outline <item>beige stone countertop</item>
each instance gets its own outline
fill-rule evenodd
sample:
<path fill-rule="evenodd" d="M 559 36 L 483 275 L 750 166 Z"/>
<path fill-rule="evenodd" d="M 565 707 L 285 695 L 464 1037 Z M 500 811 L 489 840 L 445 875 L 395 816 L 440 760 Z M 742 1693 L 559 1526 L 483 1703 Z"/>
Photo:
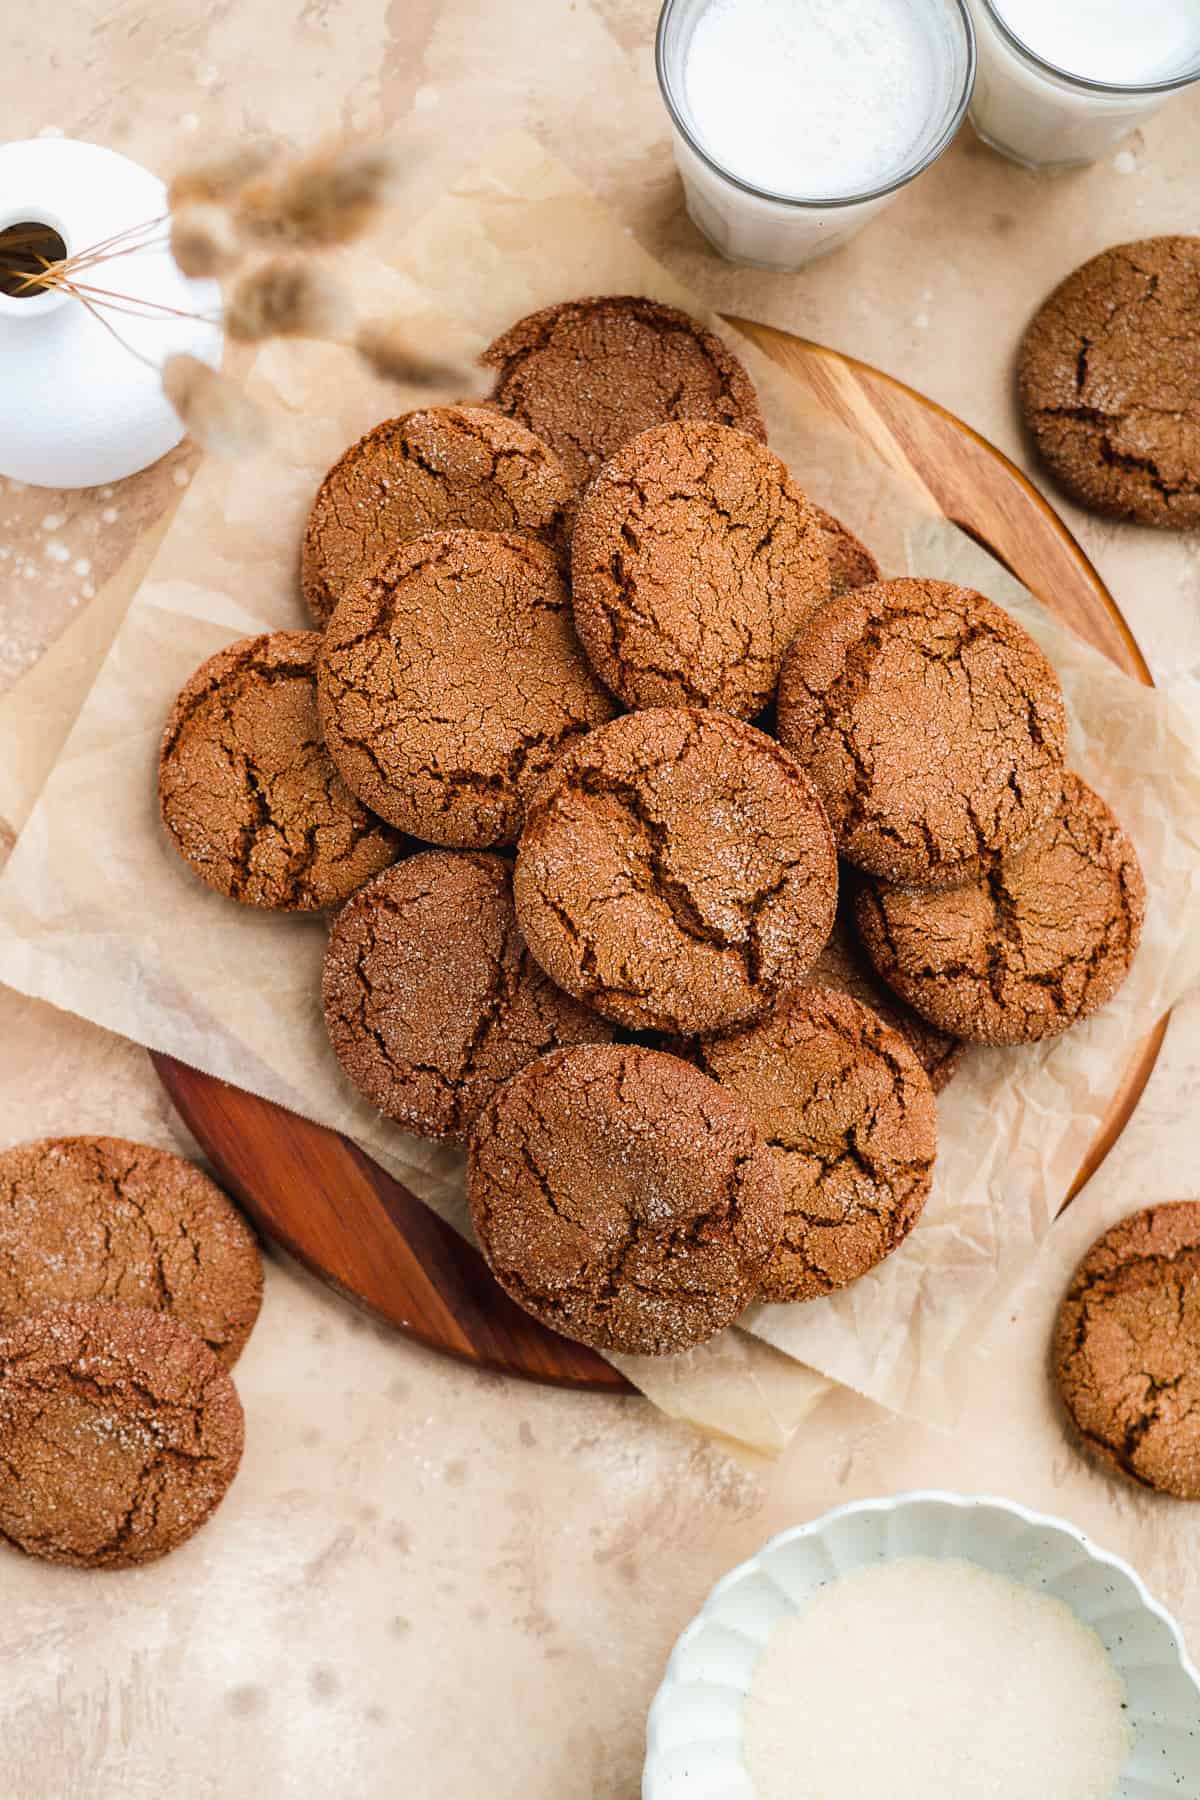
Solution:
<path fill-rule="evenodd" d="M 143 1571 L 90 1576 L 0 1555 L 0 1795 L 3 1800 L 308 1800 L 434 1800 L 475 1791 L 516 1800 L 632 1800 L 638 1791 L 644 1716 L 671 1642 L 717 1577 L 774 1531 L 851 1498 L 927 1485 L 996 1492 L 1064 1515 L 1134 1563 L 1200 1646 L 1200 1560 L 1185 1551 L 1180 1509 L 1107 1479 L 1075 1456 L 1046 1403 L 1044 1349 L 1054 1298 L 1087 1238 L 1089 1208 L 1200 1194 L 1200 1008 L 1194 995 L 1177 1009 L 1159 1065 L 1130 1128 L 1050 1245 L 1044 1269 L 975 1371 L 971 1407 L 950 1435 L 909 1424 L 840 1390 L 824 1402 L 777 1465 L 747 1468 L 637 1401 L 598 1400 L 473 1375 L 379 1330 L 280 1260 L 271 1259 L 263 1316 L 237 1372 L 248 1423 L 244 1468 L 216 1520 L 177 1555 Z M 715 307 L 765 319 L 857 354 L 924 390 L 1025 462 L 1011 401 L 1012 352 L 1025 319 L 1051 285 L 1083 258 L 1120 239 L 1194 229 L 1200 91 L 1176 101 L 1102 165 L 1053 179 L 1008 166 L 964 132 L 947 157 L 848 249 L 796 276 L 725 266 L 686 221 L 653 75 L 654 0 L 13 0 L 0 11 L 0 118 L 6 138 L 53 130 L 105 143 L 163 171 L 228 138 L 270 130 L 300 145 L 331 129 L 385 130 L 408 147 L 400 223 L 415 216 L 507 126 L 526 126 L 620 212 L 647 246 Z M 195 457 L 187 448 L 119 488 L 70 495 L 0 487 L 0 690 L 32 665 L 188 479 Z M 57 1130 L 105 1130 L 182 1143 L 141 1051 L 48 1009 L 0 992 L 0 1130 L 5 1141 Z M 1097 522 L 1062 506 L 1161 676 L 1200 672 L 1200 535 L 1154 534 Z M 20 1081 L 32 1058 L 61 1072 L 55 1107 L 21 1110 Z"/>

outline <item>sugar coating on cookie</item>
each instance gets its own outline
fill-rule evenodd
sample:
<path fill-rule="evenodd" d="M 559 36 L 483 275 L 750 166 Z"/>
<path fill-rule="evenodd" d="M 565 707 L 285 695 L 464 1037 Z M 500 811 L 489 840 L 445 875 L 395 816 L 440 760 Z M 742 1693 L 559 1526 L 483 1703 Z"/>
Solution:
<path fill-rule="evenodd" d="M 866 587 L 835 598 L 804 622 L 787 655 L 778 687 L 778 735 L 809 772 L 830 816 L 840 852 L 852 864 L 884 880 L 931 887 L 949 886 L 1016 847 L 1053 811 L 1061 791 L 1066 725 L 1062 691 L 1055 671 L 1033 640 L 1009 614 L 973 590 L 938 581 L 904 579 Z"/>
<path fill-rule="evenodd" d="M 404 840 L 368 810 L 345 785 L 322 743 L 317 714 L 316 665 L 320 636 L 313 632 L 277 632 L 241 640 L 208 659 L 183 687 L 172 708 L 160 747 L 158 781 L 161 818 L 173 847 L 199 878 L 223 896 L 260 908 L 307 912 L 334 905 L 401 854 Z"/>
<path fill-rule="evenodd" d="M 856 919 L 865 948 L 884 980 L 937 1027 L 970 1041 L 995 1045 L 1028 1042 L 1059 1034 L 1107 1003 L 1125 981 L 1137 947 L 1145 914 L 1145 884 L 1134 846 L 1106 804 L 1077 776 L 1068 773 L 1057 811 L 1023 850 L 963 887 L 936 893 L 865 883 L 856 898 Z"/>
<path fill-rule="evenodd" d="M 258 1316 L 264 1279 L 255 1235 L 229 1199 L 200 1169 L 176 1154 L 106 1135 L 38 1139 L 0 1152 L 0 1328 L 24 1314 L 75 1301 L 144 1306 L 165 1311 L 195 1332 L 227 1367 L 236 1361 Z"/>
<path fill-rule="evenodd" d="M 76 1303 L 27 1315 L 0 1328 L 0 1539 L 39 1558 L 89 1568 L 131 1567 L 150 1562 L 182 1544 L 205 1522 L 227 1492 L 241 1458 L 244 1428 L 241 1404 L 227 1370 L 192 1331 L 166 1314 L 139 1307 Z"/>
<path fill-rule="evenodd" d="M 1057 1316 L 1052 1357 L 1059 1393 L 1084 1445 L 1104 1462 L 1141 1485 L 1183 1499 L 1200 1500 L 1200 1203 L 1188 1201 L 1153 1206 L 1121 1221 L 1099 1236 L 1076 1269 Z"/>
<path fill-rule="evenodd" d="M 822 507 L 810 502 L 822 532 L 830 570 L 830 596 L 834 597 L 882 580 L 882 572 L 873 554 L 842 521 Z"/>
<path fill-rule="evenodd" d="M 655 426 L 630 441 L 602 468 L 580 503 L 572 544 L 572 587 L 576 627 L 593 669 L 626 706 L 696 705 L 751 718 L 769 704 L 784 654 L 803 619 L 829 596 L 829 563 L 818 518 L 778 457 L 747 434 L 697 420 Z"/>
<path fill-rule="evenodd" d="M 644 297 L 616 295 L 582 299 L 554 305 L 521 319 L 492 343 L 481 360 L 496 371 L 493 403 L 541 437 L 559 456 L 576 486 L 582 488 L 624 443 L 652 425 L 684 418 L 705 419 L 736 428 L 765 442 L 766 432 L 755 391 L 743 366 L 726 344 L 685 312 Z"/>
<path fill-rule="evenodd" d="M 348 786 L 376 813 L 419 839 L 448 847 L 485 848 L 515 842 L 530 790 L 566 744 L 612 716 L 613 704 L 587 667 L 572 626 L 569 596 L 558 559 L 548 546 L 521 534 L 458 530 L 427 535 L 402 547 L 340 602 L 325 634 L 319 658 L 320 717 L 327 747 Z"/>
<path fill-rule="evenodd" d="M 700 1040 L 695 1050 L 701 1068 L 740 1100 L 771 1151 L 784 1195 L 783 1235 L 764 1272 L 758 1295 L 767 1302 L 806 1301 L 848 1286 L 893 1252 L 915 1225 L 929 1193 L 937 1143 L 937 1111 L 931 1084 L 906 1040 L 863 1004 L 827 987 L 812 986 L 786 997 L 767 1017 L 743 1031 Z"/>
<path fill-rule="evenodd" d="M 867 1007 L 903 1037 L 923 1067 L 936 1094 L 943 1090 L 961 1067 L 967 1048 L 960 1040 L 930 1024 L 883 982 L 860 944 L 852 921 L 853 904 L 844 890 L 831 936 L 804 980 L 804 986 L 830 987 Z"/>
<path fill-rule="evenodd" d="M 1017 363 L 1020 406 L 1043 461 L 1073 499 L 1097 512 L 1152 526 L 1185 528 L 1200 522 L 1200 237 L 1171 236 L 1123 244 L 1105 250 L 1072 272 L 1042 305 L 1026 331 Z"/>
<path fill-rule="evenodd" d="M 650 1355 L 678 1353 L 712 1337 L 735 1319 L 752 1297 L 781 1230 L 782 1198 L 772 1159 L 739 1103 L 695 1068 L 671 1056 L 636 1046 L 593 1045 L 559 1052 L 532 1063 L 497 1092 L 477 1123 L 469 1152 L 468 1193 L 474 1225 L 491 1270 L 507 1293 L 542 1323 L 601 1350 Z"/>
<path fill-rule="evenodd" d="M 428 851 L 412 857 L 361 889 L 340 911 L 332 924 L 324 963 L 323 1004 L 328 1038 L 346 1076 L 370 1103 L 409 1130 L 434 1138 L 465 1139 L 482 1107 L 501 1084 L 536 1057 L 565 1045 L 611 1039 L 614 1028 L 552 983 L 531 956 L 515 919 L 509 865 L 495 854 Z"/>
<path fill-rule="evenodd" d="M 554 981 L 610 1019 L 633 1028 L 692 1033 L 731 1027 L 757 1017 L 806 973 L 829 935 L 836 901 L 837 867 L 830 828 L 810 782 L 793 758 L 765 734 L 722 713 L 670 708 L 631 713 L 592 733 L 567 751 L 534 797 L 519 845 L 513 888 L 518 917 L 531 951 Z"/>
<path fill-rule="evenodd" d="M 309 516 L 302 547 L 301 584 L 305 601 L 317 625 L 325 627 L 339 599 L 358 578 L 369 573 L 401 543 L 426 532 L 460 527 L 528 532 L 556 545 L 563 541 L 574 487 L 558 457 L 524 426 L 489 407 L 449 406 L 420 409 L 380 423 L 347 449 L 323 479 Z"/>

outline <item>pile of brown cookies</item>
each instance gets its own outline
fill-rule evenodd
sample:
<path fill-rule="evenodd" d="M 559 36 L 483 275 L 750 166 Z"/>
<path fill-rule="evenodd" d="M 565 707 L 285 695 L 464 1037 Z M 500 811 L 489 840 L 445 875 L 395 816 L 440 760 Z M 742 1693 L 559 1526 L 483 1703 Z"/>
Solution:
<path fill-rule="evenodd" d="M 482 1250 L 502 1287 L 543 1322 L 603 1350 L 658 1354 L 683 1350 L 722 1330 L 751 1300 L 804 1301 L 854 1282 L 898 1246 L 916 1222 L 930 1188 L 937 1131 L 934 1091 L 952 1076 L 964 1041 L 1019 1044 L 1065 1029 L 1110 998 L 1129 966 L 1141 924 L 1143 889 L 1134 851 L 1103 803 L 1064 768 L 1065 711 L 1055 672 L 1014 620 L 982 596 L 936 581 L 887 581 L 854 535 L 809 501 L 770 449 L 751 380 L 727 346 L 682 312 L 621 295 L 554 306 L 518 323 L 486 352 L 496 383 L 488 404 L 427 409 L 380 425 L 344 454 L 319 487 L 304 540 L 300 583 L 317 630 L 244 641 L 204 664 L 177 699 L 161 748 L 161 813 L 172 842 L 202 880 L 243 903 L 299 910 L 334 907 L 322 983 L 329 1042 L 356 1090 L 408 1130 L 469 1145 L 468 1193 Z M 851 874 L 838 910 L 839 855 Z"/>
<path fill-rule="evenodd" d="M 243 1409 L 228 1371 L 242 1351 L 261 1307 L 262 1269 L 255 1237 L 228 1199 L 199 1169 L 176 1155 L 113 1137 L 69 1137 L 27 1143 L 0 1153 L 0 1540 L 36 1556 L 88 1568 L 132 1567 L 154 1560 L 184 1542 L 211 1515 L 236 1475 L 243 1444 Z"/>

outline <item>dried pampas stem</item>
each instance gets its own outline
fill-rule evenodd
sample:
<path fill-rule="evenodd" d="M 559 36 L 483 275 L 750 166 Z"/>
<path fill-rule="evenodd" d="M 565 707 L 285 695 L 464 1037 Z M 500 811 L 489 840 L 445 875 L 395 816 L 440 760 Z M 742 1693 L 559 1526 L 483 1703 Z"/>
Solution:
<path fill-rule="evenodd" d="M 477 375 L 464 362 L 430 357 L 415 347 L 400 321 L 376 318 L 363 324 L 354 335 L 354 349 L 375 373 L 386 379 L 416 387 L 443 390 L 468 389 L 476 383 Z"/>
<path fill-rule="evenodd" d="M 263 445 L 267 435 L 264 415 L 240 387 L 192 355 L 182 353 L 169 358 L 162 369 L 163 391 L 192 437 L 204 449 L 222 458 L 233 458 L 252 452 Z"/>
<path fill-rule="evenodd" d="M 327 247 L 345 243 L 362 234 L 389 195 L 397 174 L 393 154 L 381 145 L 362 144 L 328 149 L 299 162 L 277 177 L 268 176 L 246 187 L 238 197 L 238 221 L 247 235 L 261 240 L 283 242 L 298 247 Z"/>
<path fill-rule="evenodd" d="M 240 260 L 241 250 L 233 218 L 227 208 L 214 203 L 193 203 L 179 210 L 172 219 L 170 239 L 171 252 L 177 265 L 185 276 L 196 278 L 212 277 L 231 270 Z"/>
<path fill-rule="evenodd" d="M 262 175 L 279 154 L 277 148 L 269 143 L 261 142 L 247 145 L 180 171 L 171 182 L 168 189 L 168 206 L 175 213 L 187 205 L 228 202 L 250 181 Z"/>
<path fill-rule="evenodd" d="M 333 339 L 348 336 L 353 327 L 353 306 L 335 280 L 323 269 L 300 259 L 274 258 L 241 278 L 233 289 L 223 317 L 228 335 L 244 342 L 279 336 L 297 336 Z"/>

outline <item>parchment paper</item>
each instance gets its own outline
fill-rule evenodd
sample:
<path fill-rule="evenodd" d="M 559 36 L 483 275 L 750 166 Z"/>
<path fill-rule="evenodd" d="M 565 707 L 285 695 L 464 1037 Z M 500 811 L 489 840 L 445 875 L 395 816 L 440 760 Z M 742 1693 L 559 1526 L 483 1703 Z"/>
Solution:
<path fill-rule="evenodd" d="M 198 473 L 19 841 L 0 889 L 0 979 L 348 1132 L 447 1217 L 464 1224 L 460 1156 L 404 1136 L 360 1103 L 342 1083 L 324 1039 L 317 996 L 323 929 L 318 920 L 261 915 L 231 905 L 197 884 L 161 838 L 153 774 L 158 736 L 172 696 L 199 661 L 236 636 L 305 622 L 296 589 L 297 544 L 310 498 L 322 471 L 363 428 L 413 401 L 372 381 L 336 347 L 273 344 L 259 356 L 250 384 L 280 422 L 272 455 L 230 467 L 210 463 Z M 1152 900 L 1134 977 L 1110 1012 L 1053 1046 L 1032 1051 L 978 1053 L 944 1098 L 938 1180 L 924 1220 L 903 1251 L 848 1293 L 801 1308 L 763 1308 L 745 1322 L 758 1337 L 891 1407 L 945 1420 L 957 1399 L 955 1374 L 1045 1233 L 1137 1039 L 1200 972 L 1200 941 L 1192 924 L 1200 878 L 1200 737 L 1181 706 L 1126 679 L 1072 638 L 958 533 L 923 516 L 918 503 L 749 346 L 741 347 L 760 387 L 773 441 L 809 490 L 864 534 L 887 568 L 972 580 L 1020 613 L 1059 664 L 1072 710 L 1073 758 L 1126 819 L 1145 862 Z M 610 289 L 648 293 L 703 311 L 569 175 L 520 138 L 449 195 L 402 248 L 398 273 L 363 267 L 359 279 L 372 304 L 407 310 L 428 331 L 445 314 L 448 336 L 478 345 L 523 311 L 569 295 Z M 768 1448 L 777 1447 L 824 1387 L 796 1363 L 761 1363 L 755 1342 L 736 1332 L 683 1364 L 637 1365 L 634 1377 L 670 1410 Z"/>

